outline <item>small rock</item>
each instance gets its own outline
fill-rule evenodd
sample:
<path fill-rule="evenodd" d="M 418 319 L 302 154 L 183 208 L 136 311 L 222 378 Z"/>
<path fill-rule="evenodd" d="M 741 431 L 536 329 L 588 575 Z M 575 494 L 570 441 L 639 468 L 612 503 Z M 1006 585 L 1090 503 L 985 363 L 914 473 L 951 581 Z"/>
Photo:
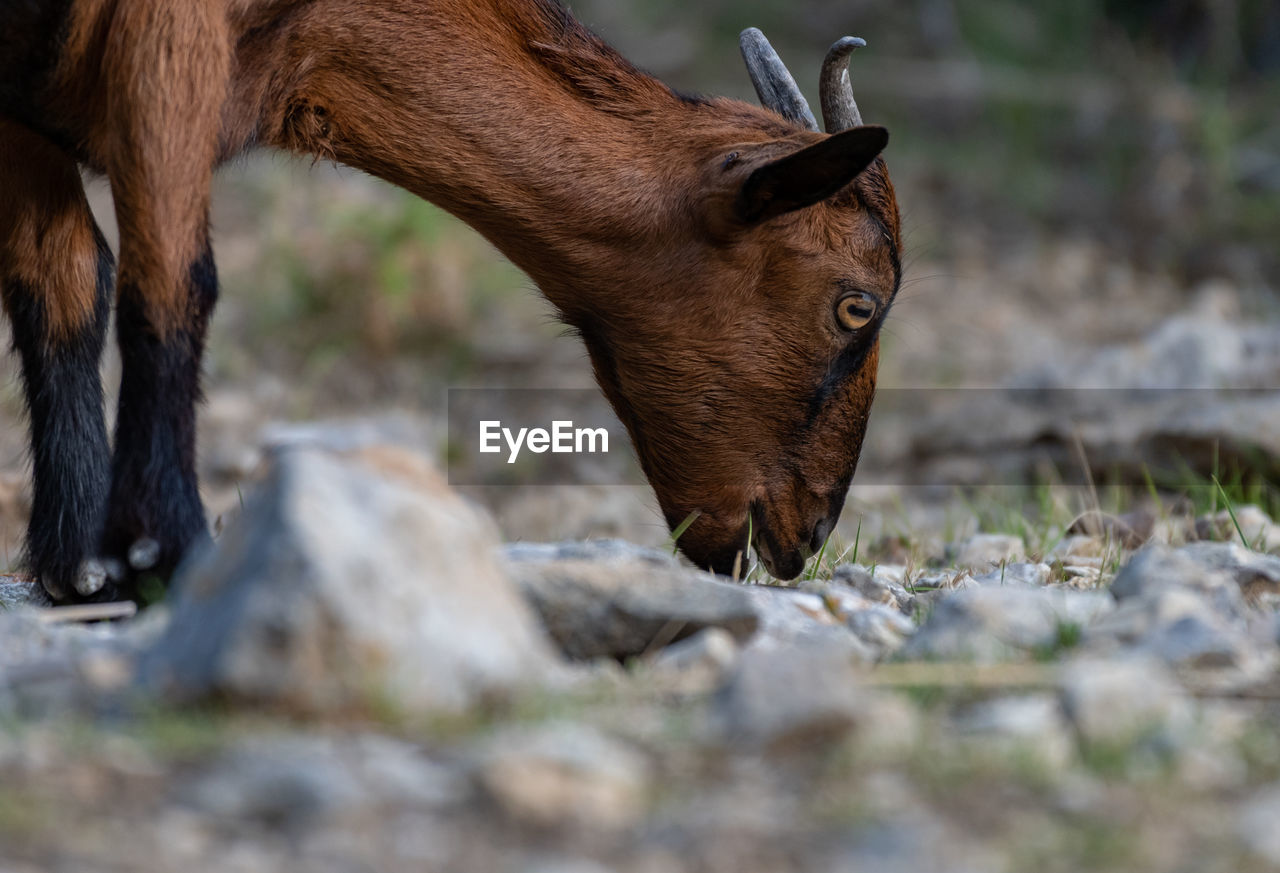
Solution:
<path fill-rule="evenodd" d="M 933 611 L 924 625 L 909 641 L 903 651 L 906 658 L 961 659 L 989 662 L 1023 657 L 1033 649 L 1054 645 L 1060 639 L 1060 629 L 1065 625 L 1086 626 L 1114 608 L 1110 597 L 1103 592 L 1044 588 L 987 586 L 950 592 L 935 601 Z"/>
<path fill-rule="evenodd" d="M 798 749 L 831 741 L 849 732 L 867 717 L 875 696 L 861 687 L 848 654 L 838 647 L 811 645 L 795 646 L 770 652 L 748 650 L 739 661 L 735 671 L 715 700 L 715 717 L 720 733 L 732 743 L 778 751 Z"/>
<path fill-rule="evenodd" d="M 842 650 L 845 656 L 860 661 L 874 661 L 877 656 L 877 652 L 852 633 L 841 610 L 850 608 L 849 599 L 855 599 L 864 607 L 873 606 L 859 595 L 839 586 L 829 586 L 833 592 L 829 597 L 822 593 L 771 586 L 744 586 L 759 619 L 759 630 L 745 648 L 750 651 L 780 651 L 799 645 L 825 646 Z"/>
<path fill-rule="evenodd" d="M 1280 527 L 1256 505 L 1248 504 L 1229 510 L 1225 509 L 1213 515 L 1203 516 L 1195 520 L 1195 532 L 1198 539 L 1216 541 L 1224 540 L 1247 546 L 1261 552 L 1280 552 Z"/>
<path fill-rule="evenodd" d="M 1163 624 L 1143 641 L 1143 648 L 1171 665 L 1205 669 L 1210 668 L 1247 668 L 1254 656 L 1245 639 L 1211 615 L 1201 613 L 1186 616 Z"/>
<path fill-rule="evenodd" d="M 195 777 L 184 789 L 182 800 L 187 806 L 230 824 L 252 824 L 295 831 L 341 808 L 354 806 L 366 799 L 356 779 L 327 743 L 298 738 L 285 738 L 233 749 L 221 755 L 205 774 Z"/>
<path fill-rule="evenodd" d="M 916 630 L 915 624 L 900 611 L 896 597 L 890 597 L 890 605 L 872 600 L 838 582 L 812 581 L 801 584 L 800 590 L 820 597 L 827 612 L 839 620 L 863 643 L 872 649 L 879 660 L 900 648 L 905 639 Z M 904 590 L 899 589 L 908 601 L 909 597 Z M 877 587 L 880 583 L 873 580 L 870 584 Z"/>
<path fill-rule="evenodd" d="M 1252 551 L 1236 543 L 1220 543 L 1198 542 L 1182 547 L 1179 552 L 1204 568 L 1225 572 L 1231 576 L 1247 600 L 1255 603 L 1280 597 L 1280 557 Z"/>
<path fill-rule="evenodd" d="M 370 448 L 344 454 L 313 448 L 279 450 L 265 482 L 215 546 L 189 563 L 177 583 L 172 621 L 165 636 L 146 654 L 139 672 L 144 685 L 179 700 L 215 696 L 314 711 L 343 710 L 391 702 L 407 711 L 455 711 L 547 681 L 556 673 L 556 660 L 531 613 L 507 578 L 492 548 L 497 536 L 490 520 L 453 493 L 419 457 L 398 449 Z"/>
<path fill-rule="evenodd" d="M 911 597 L 902 584 L 892 582 L 883 576 L 875 576 L 865 567 L 855 564 L 844 564 L 835 568 L 832 575 L 832 583 L 839 585 L 843 585 L 853 589 L 870 601 L 902 609 L 909 601 Z"/>
<path fill-rule="evenodd" d="M 721 628 L 707 628 L 688 638 L 661 650 L 651 664 L 653 670 L 676 680 L 680 690 L 692 693 L 711 689 L 719 684 L 725 674 L 736 662 L 739 655 L 739 647 L 731 634 Z"/>
<path fill-rule="evenodd" d="M 617 541 L 592 542 L 543 545 L 518 544 L 506 548 L 507 563 L 521 590 L 542 619 L 545 628 L 567 656 L 577 659 L 636 657 L 714 626 L 724 629 L 739 642 L 747 641 L 760 624 L 745 587 L 717 580 L 709 574 L 684 568 L 669 554 Z"/>
<path fill-rule="evenodd" d="M 860 641 L 872 648 L 876 653 L 877 659 L 882 659 L 898 651 L 917 629 L 914 622 L 897 610 L 876 603 L 866 608 L 850 611 L 845 616 L 846 625 Z"/>
<path fill-rule="evenodd" d="M 1024 562 L 1014 562 L 973 577 L 976 584 L 999 586 L 1004 585 L 1043 586 L 1048 582 L 1052 569 L 1049 564 Z"/>
<path fill-rule="evenodd" d="M 1011 562 L 1023 557 L 1025 553 L 1025 544 L 1020 537 L 1000 534 L 977 534 L 962 542 L 957 551 L 955 562 L 958 566 L 977 571 L 987 571 L 1004 563 Z"/>
<path fill-rule="evenodd" d="M 1245 608 L 1240 586 L 1232 574 L 1210 562 L 1207 553 L 1198 554 L 1191 551 L 1199 546 L 1209 546 L 1214 549 L 1234 549 L 1239 547 L 1229 544 L 1198 544 L 1174 549 L 1162 546 L 1151 546 L 1136 553 L 1120 571 L 1111 585 L 1111 592 L 1118 601 L 1146 596 L 1171 588 L 1182 588 L 1201 593 L 1214 610 L 1227 617 L 1239 619 L 1245 616 Z"/>
<path fill-rule="evenodd" d="M 1187 730 L 1190 718 L 1190 708 L 1179 685 L 1160 663 L 1148 658 L 1080 659 L 1065 665 L 1060 679 L 1064 709 L 1082 740 L 1093 743 L 1127 743 L 1150 731 L 1165 729 L 1181 732 Z"/>
<path fill-rule="evenodd" d="M 1101 559 L 1105 550 L 1105 543 L 1101 537 L 1090 535 L 1070 535 L 1065 537 L 1053 547 L 1048 557 L 1059 559 L 1065 564 L 1070 563 L 1086 563 L 1078 559 Z"/>
<path fill-rule="evenodd" d="M 901 586 L 905 585 L 908 575 L 908 568 L 904 565 L 887 563 L 877 565 L 874 569 L 874 576 L 877 582 L 890 586 L 894 585 Z"/>
<path fill-rule="evenodd" d="M 0 610 L 10 610 L 25 606 L 44 607 L 51 606 L 52 602 L 48 597 L 43 588 L 34 578 L 15 575 L 2 575 L 0 579 Z"/>
<path fill-rule="evenodd" d="M 1235 827 L 1237 833 L 1251 852 L 1269 864 L 1280 866 L 1280 829 L 1276 825 L 1280 818 L 1280 785 L 1273 784 L 1258 791 L 1243 805 L 1236 818 Z"/>
<path fill-rule="evenodd" d="M 1090 565 L 1070 564 L 1064 564 L 1059 567 L 1062 583 L 1071 587 L 1088 589 L 1096 587 L 1101 580 L 1102 574 L 1100 567 Z"/>
<path fill-rule="evenodd" d="M 474 771 L 477 784 L 504 813 L 519 822 L 542 827 L 569 826 L 611 830 L 629 827 L 644 814 L 651 776 L 649 762 L 639 751 L 581 723 L 550 723 L 531 728 L 514 728 L 498 733 L 479 752 Z"/>
<path fill-rule="evenodd" d="M 1024 696 L 999 698 L 977 704 L 962 714 L 955 725 L 963 733 L 990 743 L 1000 755 L 1009 755 L 1012 745 L 1019 752 L 1033 752 L 1040 761 L 1055 768 L 1063 767 L 1071 760 L 1074 750 L 1069 724 L 1056 697 L 1049 694 L 1034 694 Z"/>
<path fill-rule="evenodd" d="M 1158 518 L 1156 514 L 1147 510 L 1139 510 L 1118 515 L 1091 510 L 1081 515 L 1068 529 L 1067 533 L 1081 535 L 1100 540 L 1110 540 L 1126 550 L 1138 549 L 1152 538 Z"/>
<path fill-rule="evenodd" d="M 1232 668 L 1250 670 L 1260 669 L 1269 659 L 1251 639 L 1246 623 L 1235 617 L 1220 613 L 1205 593 L 1193 589 L 1173 587 L 1124 600 L 1114 612 L 1087 630 L 1086 640 L 1092 650 L 1097 650 L 1108 640 L 1135 647 L 1159 658 L 1169 665 L 1196 668 Z"/>
<path fill-rule="evenodd" d="M 1046 694 L 1035 694 L 1018 697 L 1005 697 L 983 702 L 972 707 L 958 719 L 957 727 L 966 732 L 977 733 L 994 733 L 1010 737 L 1025 738 L 1032 737 L 1056 730 L 1066 725 L 1059 702 L 1054 696 Z"/>

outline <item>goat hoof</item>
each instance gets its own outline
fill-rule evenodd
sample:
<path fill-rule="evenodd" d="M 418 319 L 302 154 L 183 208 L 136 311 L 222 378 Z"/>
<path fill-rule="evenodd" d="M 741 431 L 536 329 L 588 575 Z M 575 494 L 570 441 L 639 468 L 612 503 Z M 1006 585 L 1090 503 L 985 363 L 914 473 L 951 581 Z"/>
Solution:
<path fill-rule="evenodd" d="M 71 594 L 71 590 L 59 582 L 45 574 L 40 574 L 39 578 L 42 588 L 51 600 L 56 604 L 65 602 L 70 599 Z"/>
<path fill-rule="evenodd" d="M 137 540 L 130 546 L 127 557 L 127 561 L 130 568 L 135 571 L 144 571 L 153 569 L 159 563 L 161 551 L 160 545 L 156 540 L 149 537 L 144 537 Z"/>
<path fill-rule="evenodd" d="M 74 586 L 76 593 L 85 598 L 91 597 L 99 593 L 105 587 L 111 576 L 107 562 L 93 557 L 82 562 L 74 580 Z M 55 596 L 55 600 L 59 599 Z"/>

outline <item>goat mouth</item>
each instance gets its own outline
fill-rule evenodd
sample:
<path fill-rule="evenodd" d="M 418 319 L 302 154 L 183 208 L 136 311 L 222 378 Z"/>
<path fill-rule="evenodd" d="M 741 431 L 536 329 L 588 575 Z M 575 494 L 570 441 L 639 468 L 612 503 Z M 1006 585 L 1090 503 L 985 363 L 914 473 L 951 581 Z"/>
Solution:
<path fill-rule="evenodd" d="M 765 509 L 761 501 L 752 501 L 751 512 L 753 530 L 752 543 L 758 556 L 768 572 L 777 579 L 785 581 L 796 578 L 802 572 L 806 562 L 813 552 L 808 541 L 791 548 L 784 548 L 767 522 Z"/>

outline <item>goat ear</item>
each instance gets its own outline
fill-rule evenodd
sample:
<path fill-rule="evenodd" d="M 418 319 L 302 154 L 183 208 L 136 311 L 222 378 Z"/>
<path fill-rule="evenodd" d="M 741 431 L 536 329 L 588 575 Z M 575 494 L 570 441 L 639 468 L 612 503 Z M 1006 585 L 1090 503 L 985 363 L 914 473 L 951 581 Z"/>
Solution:
<path fill-rule="evenodd" d="M 739 191 L 735 206 L 738 218 L 747 224 L 755 224 L 783 214 L 819 203 L 841 190 L 869 165 L 889 142 L 886 128 L 872 125 L 856 127 L 831 136 L 820 142 L 758 168 L 746 180 Z"/>

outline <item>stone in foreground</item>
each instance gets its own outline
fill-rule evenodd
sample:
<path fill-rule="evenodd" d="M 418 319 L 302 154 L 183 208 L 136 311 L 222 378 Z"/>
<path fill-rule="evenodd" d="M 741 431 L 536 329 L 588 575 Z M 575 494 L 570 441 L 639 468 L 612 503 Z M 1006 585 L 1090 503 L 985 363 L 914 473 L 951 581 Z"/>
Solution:
<path fill-rule="evenodd" d="M 709 574 L 684 568 L 671 555 L 618 541 L 606 540 L 597 542 L 508 546 L 506 555 L 514 578 L 565 655 L 577 659 L 636 657 L 711 627 L 724 628 L 739 644 L 752 637 L 760 623 L 750 597 L 743 586 L 720 582 Z"/>
<path fill-rule="evenodd" d="M 277 452 L 268 479 L 214 547 L 197 556 L 180 574 L 171 628 L 140 665 L 142 684 L 178 700 L 212 696 L 312 712 L 357 709 L 389 703 L 404 711 L 456 711 L 549 678 L 557 662 L 531 614 L 505 575 L 494 548 L 498 537 L 489 519 L 451 491 L 420 457 L 397 449 L 375 447 L 346 453 L 296 447 Z"/>
<path fill-rule="evenodd" d="M 585 724 L 558 722 L 527 728 L 511 728 L 491 738 L 477 756 L 474 779 L 493 805 L 515 821 L 539 827 L 571 826 L 604 830 L 633 826 L 644 813 L 650 780 L 649 763 L 639 751 Z"/>
<path fill-rule="evenodd" d="M 876 695 L 862 687 L 848 651 L 842 647 L 818 643 L 774 651 L 746 651 L 733 674 L 717 696 L 714 715 L 720 734 L 735 745 L 785 751 L 818 746 L 838 739 L 867 720 L 878 702 Z"/>

